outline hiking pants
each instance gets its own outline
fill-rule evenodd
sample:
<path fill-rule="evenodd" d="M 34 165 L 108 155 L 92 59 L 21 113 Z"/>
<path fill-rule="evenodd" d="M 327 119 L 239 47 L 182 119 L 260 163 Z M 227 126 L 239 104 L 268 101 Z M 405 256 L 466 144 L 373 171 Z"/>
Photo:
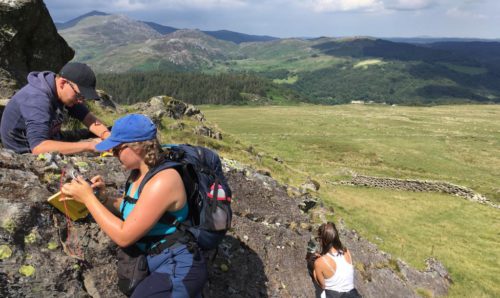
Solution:
<path fill-rule="evenodd" d="M 175 244 L 175 245 L 162 251 L 160 254 L 147 257 L 149 269 L 151 274 L 138 285 L 132 296 L 133 298 L 144 297 L 201 297 L 201 293 L 204 285 L 208 278 L 208 274 L 205 260 L 197 248 L 192 249 L 193 253 L 189 251 L 185 244 Z"/>

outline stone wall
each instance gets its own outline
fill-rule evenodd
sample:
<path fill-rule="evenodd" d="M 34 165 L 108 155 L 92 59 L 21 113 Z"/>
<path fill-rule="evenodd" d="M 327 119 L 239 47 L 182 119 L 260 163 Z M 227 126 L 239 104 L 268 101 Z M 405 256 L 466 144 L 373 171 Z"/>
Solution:
<path fill-rule="evenodd" d="M 465 199 L 483 204 L 486 204 L 495 208 L 500 208 L 500 205 L 494 204 L 482 195 L 466 187 L 460 186 L 445 182 L 422 180 L 398 179 L 392 178 L 376 177 L 359 175 L 355 175 L 351 180 L 338 182 L 339 184 L 348 185 L 372 187 L 393 189 L 418 192 L 439 192 L 461 197 Z"/>

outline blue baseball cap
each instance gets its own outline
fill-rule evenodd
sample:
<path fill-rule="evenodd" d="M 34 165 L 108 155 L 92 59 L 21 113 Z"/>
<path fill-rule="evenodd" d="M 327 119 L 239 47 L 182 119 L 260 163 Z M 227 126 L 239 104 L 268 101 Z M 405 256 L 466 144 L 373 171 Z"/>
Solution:
<path fill-rule="evenodd" d="M 149 140 L 156 138 L 157 128 L 150 118 L 144 115 L 138 114 L 130 114 L 116 120 L 111 130 L 111 134 L 108 138 L 96 145 L 96 150 L 101 151 L 107 151 L 123 143 L 137 142 Z"/>

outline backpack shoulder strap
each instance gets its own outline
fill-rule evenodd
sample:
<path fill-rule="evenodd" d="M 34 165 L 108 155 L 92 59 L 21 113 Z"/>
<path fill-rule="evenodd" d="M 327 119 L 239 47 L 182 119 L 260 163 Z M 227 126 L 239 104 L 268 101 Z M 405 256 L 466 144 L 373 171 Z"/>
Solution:
<path fill-rule="evenodd" d="M 193 200 L 198 192 L 198 185 L 195 171 L 192 165 L 188 163 L 183 163 L 175 161 L 172 161 L 168 159 L 164 159 L 164 161 L 155 167 L 150 169 L 146 174 L 140 184 L 138 188 L 138 194 L 140 195 L 144 186 L 153 176 L 162 171 L 171 168 L 175 169 L 179 174 L 183 182 L 186 193 L 187 199 L 187 203 L 189 207 L 189 217 L 196 221 L 196 214 L 193 212 L 194 210 L 192 203 L 197 200 Z M 165 214 L 160 218 L 159 222 L 167 224 L 176 224 L 176 218 L 166 211 Z"/>
<path fill-rule="evenodd" d="M 186 198 L 189 212 L 188 217 L 194 223 L 198 222 L 200 216 L 196 212 L 196 207 L 198 191 L 199 191 L 198 182 L 193 166 L 190 164 L 186 163 L 179 166 L 175 167 L 182 179 L 184 186 L 186 194 Z M 166 211 L 159 221 L 166 224 L 174 224 L 178 228 L 182 230 L 181 224 L 177 222 L 175 217 Z"/>
<path fill-rule="evenodd" d="M 154 167 L 149 170 L 141 182 L 138 188 L 138 194 L 140 195 L 144 186 L 153 176 L 162 171 L 171 168 L 173 168 L 179 171 L 179 169 L 182 165 L 181 163 L 167 160 L 165 160 L 165 161 Z"/>

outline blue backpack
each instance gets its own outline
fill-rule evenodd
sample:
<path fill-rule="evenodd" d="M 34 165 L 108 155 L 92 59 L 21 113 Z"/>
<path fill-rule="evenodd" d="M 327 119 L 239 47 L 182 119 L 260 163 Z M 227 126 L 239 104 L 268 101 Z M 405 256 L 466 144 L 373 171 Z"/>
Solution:
<path fill-rule="evenodd" d="M 175 225 L 178 231 L 191 233 L 199 247 L 206 250 L 215 249 L 222 240 L 231 226 L 232 212 L 230 204 L 232 192 L 223 173 L 220 159 L 217 153 L 205 147 L 184 144 L 174 145 L 162 145 L 164 155 L 162 161 L 156 166 L 150 169 L 143 179 L 138 189 L 139 195 L 147 181 L 160 171 L 171 168 L 177 169 L 182 178 L 186 191 L 189 209 L 189 216 L 186 222 L 180 223 L 169 213 L 165 213 L 159 221 L 163 223 Z"/>

